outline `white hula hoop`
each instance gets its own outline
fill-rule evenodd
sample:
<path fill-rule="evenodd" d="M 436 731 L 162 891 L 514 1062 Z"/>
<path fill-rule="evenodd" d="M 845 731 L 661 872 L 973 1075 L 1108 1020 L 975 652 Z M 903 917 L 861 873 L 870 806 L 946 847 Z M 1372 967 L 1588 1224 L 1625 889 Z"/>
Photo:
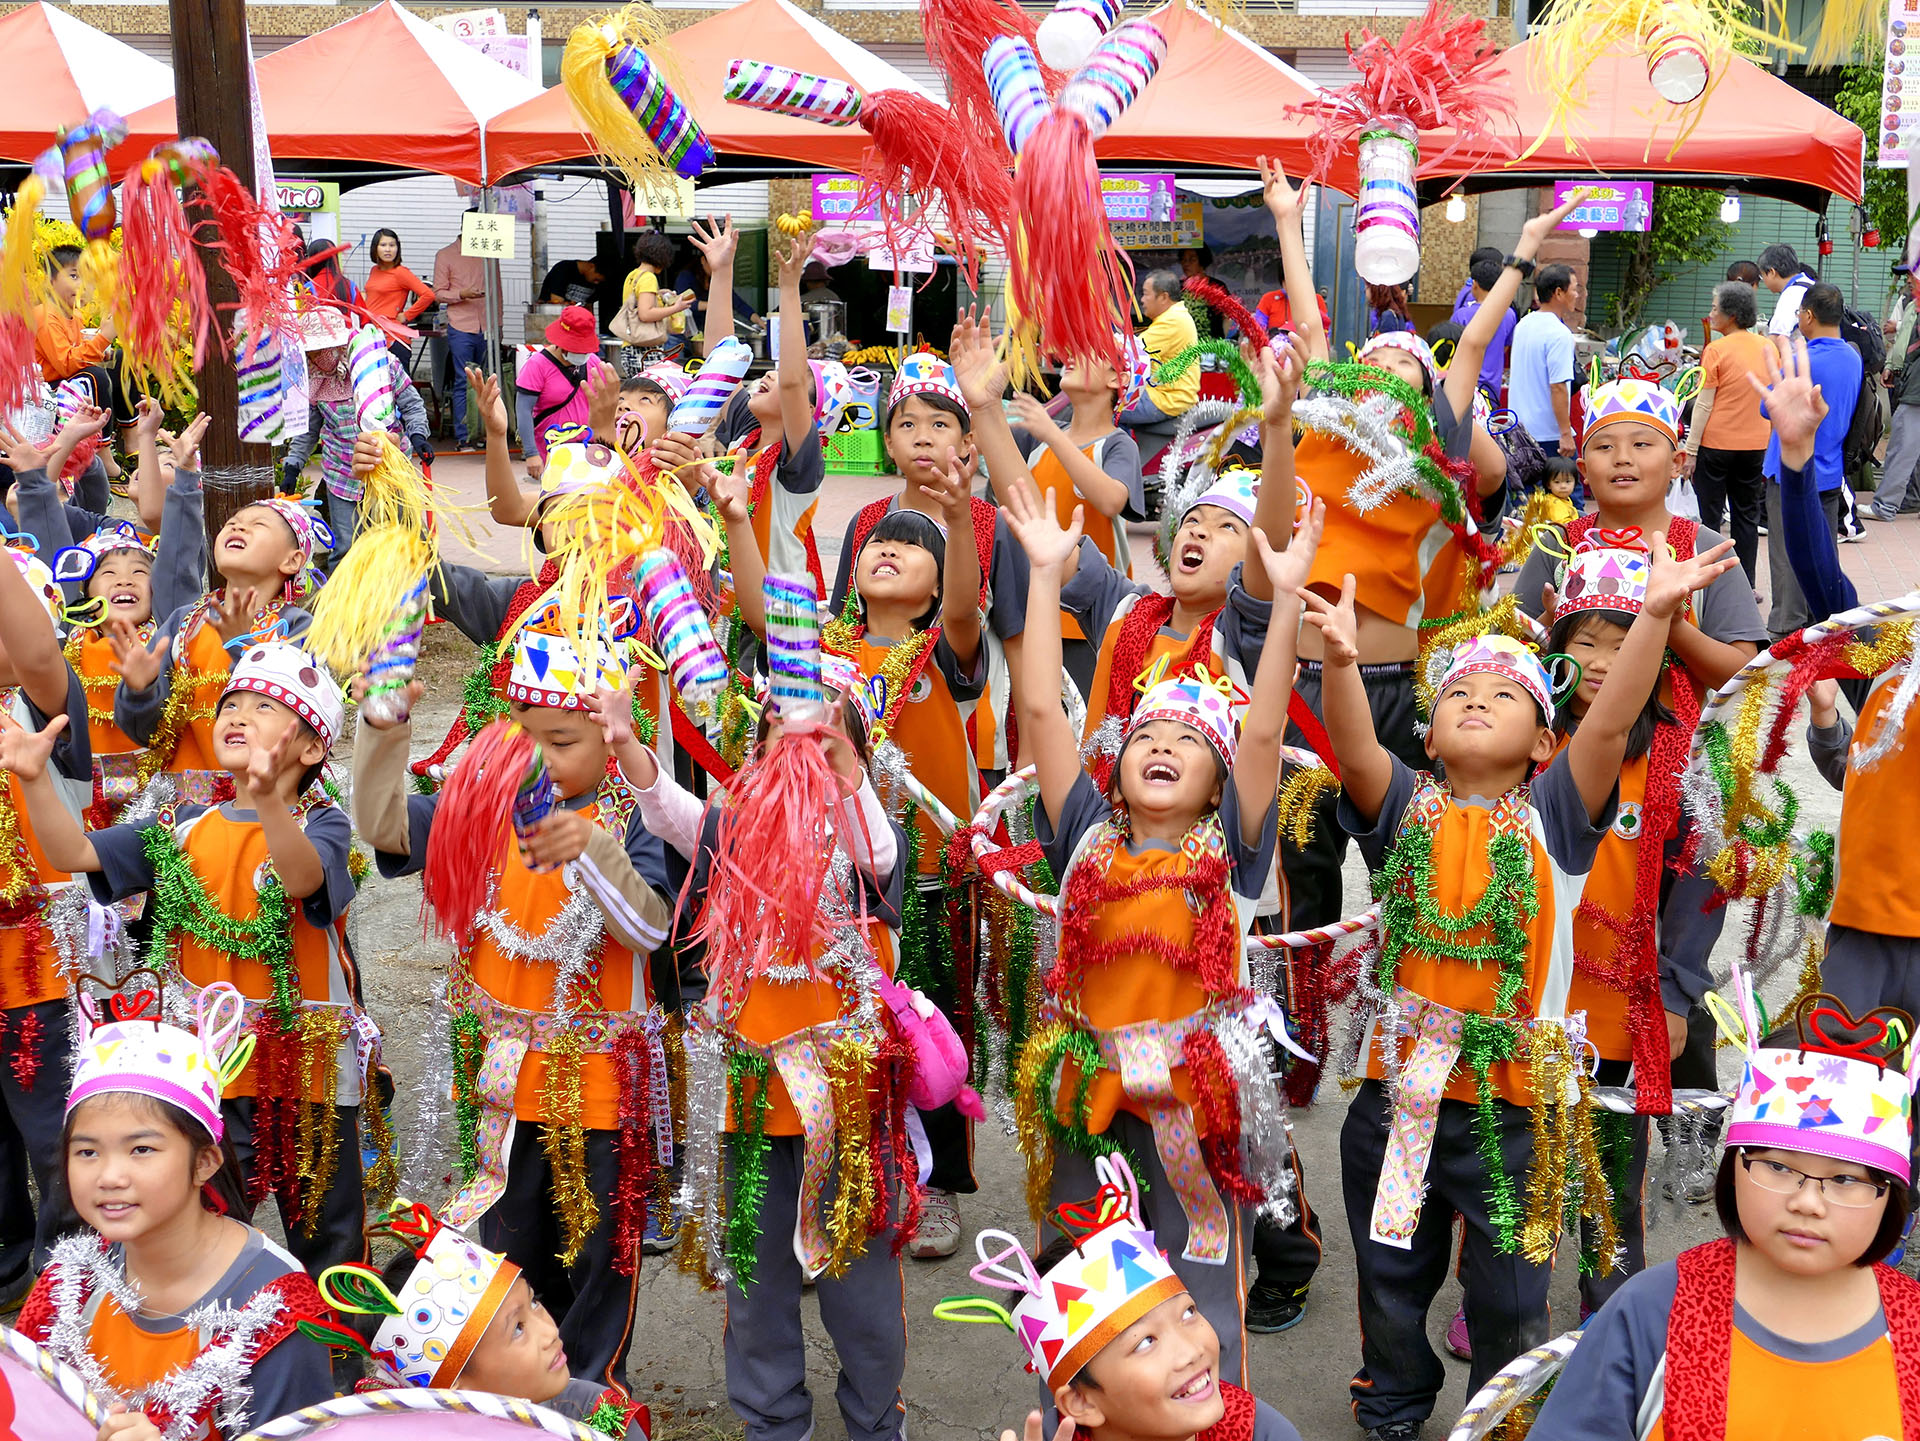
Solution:
<path fill-rule="evenodd" d="M 1543 1388 L 1559 1371 L 1581 1337 L 1582 1331 L 1576 1330 L 1564 1334 L 1516 1358 L 1489 1380 L 1472 1398 L 1449 1434 L 1448 1441 L 1483 1441 L 1513 1409 Z"/>
<path fill-rule="evenodd" d="M 601 1434 L 541 1406 L 523 1400 L 475 1391 L 398 1387 L 343 1396 L 278 1418 L 248 1433 L 240 1441 L 295 1441 L 333 1429 L 339 1422 L 353 1418 L 458 1413 L 502 1421 L 569 1441 L 606 1441 Z"/>

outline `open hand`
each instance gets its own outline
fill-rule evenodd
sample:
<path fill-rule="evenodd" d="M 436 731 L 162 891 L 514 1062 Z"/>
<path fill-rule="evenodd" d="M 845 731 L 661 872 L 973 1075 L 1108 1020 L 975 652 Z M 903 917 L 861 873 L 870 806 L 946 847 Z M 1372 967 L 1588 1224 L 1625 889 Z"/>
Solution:
<path fill-rule="evenodd" d="M 984 412 L 998 405 L 1006 387 L 1006 369 L 999 357 L 990 324 L 983 322 L 975 310 L 970 309 L 959 317 L 950 340 L 949 358 L 962 394 L 976 420 Z"/>
<path fill-rule="evenodd" d="M 103 408 L 92 406 L 79 406 L 57 433 L 56 446 L 70 452 L 83 441 L 99 434 L 112 420 L 111 412 Z"/>
<path fill-rule="evenodd" d="M 211 414 L 203 411 L 187 424 L 179 434 L 170 437 L 168 444 L 176 469 L 194 471 L 200 468 L 200 445 L 211 420 Z"/>
<path fill-rule="evenodd" d="M 1297 397 L 1304 368 L 1302 360 L 1290 346 L 1278 352 L 1271 346 L 1263 346 L 1252 352 L 1251 361 L 1260 384 L 1262 403 L 1262 425 L 1267 427 L 1290 426 L 1293 407 Z"/>
<path fill-rule="evenodd" d="M 32 441 L 10 425 L 0 424 L 0 462 L 15 472 L 42 470 L 47 467 L 48 459 L 55 449 L 55 442 L 50 439 L 44 443 Z"/>
<path fill-rule="evenodd" d="M 1355 600 L 1356 578 L 1350 573 L 1344 575 L 1339 603 L 1330 602 L 1313 590 L 1303 587 L 1297 591 L 1306 607 L 1303 619 L 1319 628 L 1322 634 L 1327 663 L 1343 666 L 1355 664 L 1359 659 Z"/>
<path fill-rule="evenodd" d="M 1766 358 L 1770 384 L 1763 385 L 1756 376 L 1746 377 L 1763 401 L 1781 450 L 1781 462 L 1787 469 L 1804 470 L 1813 453 L 1816 434 L 1829 408 L 1818 384 L 1813 381 L 1805 338 L 1796 335 L 1790 343 L 1783 337 L 1775 337 L 1776 350 Z"/>
<path fill-rule="evenodd" d="M 603 739 L 609 747 L 621 746 L 633 739 L 632 716 L 633 695 L 631 686 L 634 675 L 640 669 L 638 665 L 628 671 L 627 683 L 618 688 L 600 686 L 585 704 L 588 715 L 601 729 Z"/>
<path fill-rule="evenodd" d="M 112 664 L 129 690 L 142 692 L 152 687 L 159 677 L 163 663 L 162 656 L 148 647 L 141 639 L 133 623 L 124 618 L 115 618 L 109 622 L 108 639 L 114 658 Z"/>
<path fill-rule="evenodd" d="M 371 729 L 385 731 L 408 723 L 411 711 L 423 696 L 425 687 L 418 679 L 409 681 L 404 689 L 401 704 L 397 709 L 389 708 L 383 715 L 377 716 L 363 708 L 360 713 L 362 721 Z M 350 694 L 357 705 L 364 703 L 370 684 L 364 669 L 349 681 Z"/>
<path fill-rule="evenodd" d="M 470 394 L 477 396 L 482 420 L 488 436 L 503 438 L 507 435 L 509 419 L 498 376 L 484 374 L 478 366 L 468 366 L 465 371 Z"/>
<path fill-rule="evenodd" d="M 797 235 L 779 237 L 773 241 L 773 246 L 778 267 L 779 286 L 782 291 L 793 290 L 797 292 L 802 274 L 813 253 L 816 238 L 811 230 Z"/>
<path fill-rule="evenodd" d="M 1045 440 L 1057 435 L 1060 430 L 1058 423 L 1040 400 L 1028 392 L 1015 392 L 1012 401 L 1015 420 L 1036 439 Z"/>
<path fill-rule="evenodd" d="M 289 724 L 270 748 L 255 744 L 250 744 L 246 769 L 237 779 L 238 786 L 257 800 L 275 797 L 277 790 L 278 776 L 293 739 L 301 727 Z"/>
<path fill-rule="evenodd" d="M 725 276 L 731 274 L 739 238 L 729 214 L 713 219 L 694 219 L 691 223 L 690 241 L 706 260 L 710 274 Z"/>
<path fill-rule="evenodd" d="M 1649 572 L 1642 609 L 1656 618 L 1671 617 L 1679 612 L 1693 592 L 1703 589 L 1738 564 L 1731 540 L 1726 540 L 1686 561 L 1673 558 L 1669 551 L 1664 533 L 1656 530 L 1650 536 Z"/>
<path fill-rule="evenodd" d="M 1306 583 L 1325 527 L 1326 501 L 1315 499 L 1305 522 L 1296 529 L 1287 548 L 1283 550 L 1274 549 L 1264 530 L 1256 527 L 1253 532 L 1256 552 L 1271 582 L 1274 596 L 1285 597 L 1300 592 Z"/>
<path fill-rule="evenodd" d="M 251 587 L 243 589 L 228 587 L 207 606 L 206 617 L 225 645 L 249 633 L 260 608 L 257 591 Z"/>
<path fill-rule="evenodd" d="M 708 464 L 682 474 L 682 481 L 692 489 L 696 484 L 703 483 L 722 520 L 731 524 L 745 523 L 749 518 L 750 510 L 748 499 L 750 483 L 744 456 L 739 456 L 729 470 Z"/>
<path fill-rule="evenodd" d="M 972 450 L 965 456 L 949 447 L 946 466 L 936 469 L 933 481 L 919 483 L 921 493 L 937 502 L 951 534 L 971 533 Z"/>
<path fill-rule="evenodd" d="M 1265 154 L 1256 157 L 1262 180 L 1265 204 L 1277 222 L 1297 222 L 1301 214 L 1305 185 L 1295 186 L 1287 179 L 1283 164 L 1279 159 L 1270 160 Z"/>
<path fill-rule="evenodd" d="M 1530 259 L 1537 254 L 1542 244 L 1565 219 L 1594 193 L 1593 187 L 1581 187 L 1570 193 L 1564 202 L 1549 211 L 1531 218 L 1522 226 L 1520 242 L 1512 253 L 1519 259 Z"/>
<path fill-rule="evenodd" d="M 617 371 L 611 366 L 602 365 L 591 369 L 582 387 L 588 406 L 588 424 L 596 441 L 607 445 L 615 435 L 618 413 L 621 382 Z"/>
<path fill-rule="evenodd" d="M 1027 554 L 1031 569 L 1037 572 L 1061 570 L 1077 552 L 1084 528 L 1084 506 L 1075 506 L 1070 527 L 1062 528 L 1057 519 L 1056 492 L 1050 487 L 1044 497 L 1037 496 L 1031 486 L 1017 486 L 1003 503 L 1003 515 L 1008 527 Z"/>
<path fill-rule="evenodd" d="M 29 729 L 5 712 L 0 710 L 0 767 L 27 782 L 43 775 L 59 734 L 66 726 L 67 718 L 64 714 L 53 716 L 46 726 L 36 731 Z"/>

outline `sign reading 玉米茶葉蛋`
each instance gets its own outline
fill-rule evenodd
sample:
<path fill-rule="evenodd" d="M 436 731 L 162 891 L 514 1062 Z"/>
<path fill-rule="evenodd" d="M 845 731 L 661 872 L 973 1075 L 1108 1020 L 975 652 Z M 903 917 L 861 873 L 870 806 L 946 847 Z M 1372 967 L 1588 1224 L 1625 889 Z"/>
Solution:
<path fill-rule="evenodd" d="M 513 259 L 516 254 L 516 222 L 512 215 L 469 211 L 462 217 L 461 254 L 465 256 L 487 259 Z"/>

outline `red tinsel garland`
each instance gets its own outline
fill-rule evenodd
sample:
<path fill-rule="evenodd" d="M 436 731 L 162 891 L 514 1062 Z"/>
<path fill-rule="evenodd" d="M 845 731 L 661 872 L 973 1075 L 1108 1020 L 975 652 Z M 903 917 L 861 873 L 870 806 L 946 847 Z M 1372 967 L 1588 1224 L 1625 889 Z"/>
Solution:
<path fill-rule="evenodd" d="M 1241 943 L 1229 890 L 1230 864 L 1225 854 L 1203 854 L 1182 872 L 1143 875 L 1121 883 L 1107 877 L 1118 836 L 1110 833 L 1072 870 L 1059 903 L 1059 942 L 1056 962 L 1045 981 L 1050 994 L 1076 1001 L 1088 971 L 1127 955 L 1145 953 L 1173 970 L 1195 974 L 1210 999 L 1239 995 Z M 1162 931 L 1144 930 L 1094 935 L 1107 907 L 1130 899 L 1178 895 L 1181 911 L 1194 917 L 1192 939 L 1184 943 Z"/>
<path fill-rule="evenodd" d="M 906 1112 L 916 1067 L 910 1046 L 889 1031 L 880 1048 L 877 1072 L 885 1085 L 884 1107 L 874 1106 L 875 1114 L 886 1113 L 890 1127 L 885 1147 L 894 1172 L 891 1183 L 879 1159 L 882 1147 L 871 1145 L 875 1168 L 875 1205 L 869 1232 L 878 1236 L 886 1227 L 889 1203 L 896 1183 L 902 1192 L 901 1212 L 894 1226 L 892 1249 L 896 1258 L 917 1233 L 923 1210 L 924 1194 L 918 1179 L 918 1160 L 908 1139 Z"/>
<path fill-rule="evenodd" d="M 256 1037 L 255 1066 L 254 1169 L 248 1188 L 248 1199 L 256 1206 L 270 1193 L 279 1198 L 284 1209 L 295 1213 L 282 1215 L 290 1232 L 304 1211 L 299 1184 L 298 1141 L 299 1112 L 306 1094 L 303 1048 L 297 1035 L 285 1030 L 271 1007 L 263 1007 L 253 1025 Z"/>
<path fill-rule="evenodd" d="M 1203 1029 L 1190 1032 L 1182 1041 L 1182 1053 L 1195 1096 L 1193 1108 L 1205 1132 L 1199 1143 L 1208 1172 L 1222 1194 L 1240 1205 L 1256 1205 L 1266 1199 L 1265 1190 L 1245 1174 L 1240 1155 L 1241 1115 L 1236 1081 L 1217 1036 Z"/>
<path fill-rule="evenodd" d="M 28 881 L 28 889 L 19 901 L 11 903 L 0 902 L 0 929 L 14 930 L 21 934 L 18 977 L 23 993 L 38 993 L 41 981 L 40 948 L 44 938 L 44 911 L 46 897 L 38 882 L 23 835 L 16 845 L 16 868 Z M 26 819 L 23 815 L 18 823 L 24 828 Z"/>
<path fill-rule="evenodd" d="M 1330 1010 L 1352 995 L 1359 977 L 1365 946 L 1350 947 L 1344 957 L 1335 960 L 1335 942 L 1330 941 L 1292 951 L 1288 957 L 1288 1015 L 1303 1049 L 1319 1059 L 1312 1061 L 1294 1058 L 1286 1073 L 1284 1085 L 1289 1105 L 1300 1107 L 1310 1106 L 1322 1075 L 1331 1037 Z"/>
<path fill-rule="evenodd" d="M 638 1267 L 656 1166 L 655 1133 L 649 1113 L 652 1079 L 649 1047 L 643 1033 L 630 1029 L 615 1042 L 612 1055 L 618 1088 L 618 1134 L 616 1142 L 617 1169 L 612 1204 L 615 1227 L 612 1245 L 616 1273 L 630 1277 Z"/>
<path fill-rule="evenodd" d="M 1239 326 L 1243 340 L 1256 342 L 1268 334 L 1268 326 L 1264 316 L 1252 311 L 1235 295 L 1222 284 L 1203 274 L 1187 276 L 1183 282 L 1185 293 L 1201 300 L 1211 309 L 1219 312 L 1229 321 Z"/>
<path fill-rule="evenodd" d="M 29 1009 L 21 1018 L 14 1037 L 14 1046 L 10 1064 L 16 1082 L 23 1091 L 32 1092 L 41 1063 L 40 1048 L 44 1027 L 40 1014 Z M 0 1035 L 4 1035 L 4 1017 L 0 1015 Z"/>

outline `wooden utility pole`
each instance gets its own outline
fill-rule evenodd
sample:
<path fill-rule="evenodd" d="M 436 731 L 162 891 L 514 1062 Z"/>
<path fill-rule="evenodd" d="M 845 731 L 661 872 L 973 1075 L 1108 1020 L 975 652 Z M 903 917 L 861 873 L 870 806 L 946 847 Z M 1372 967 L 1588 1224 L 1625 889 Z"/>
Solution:
<path fill-rule="evenodd" d="M 222 163 L 251 189 L 256 183 L 249 38 L 244 0 L 168 0 L 178 135 L 204 137 L 216 150 Z M 240 444 L 237 411 L 237 387 L 232 355 L 223 345 L 211 347 L 196 376 L 200 409 L 211 417 L 202 445 L 209 585 L 218 585 L 212 540 L 235 508 L 273 493 L 272 451 L 266 446 Z M 218 250 L 200 246 L 209 297 L 223 326 L 231 325 L 236 289 Z"/>

